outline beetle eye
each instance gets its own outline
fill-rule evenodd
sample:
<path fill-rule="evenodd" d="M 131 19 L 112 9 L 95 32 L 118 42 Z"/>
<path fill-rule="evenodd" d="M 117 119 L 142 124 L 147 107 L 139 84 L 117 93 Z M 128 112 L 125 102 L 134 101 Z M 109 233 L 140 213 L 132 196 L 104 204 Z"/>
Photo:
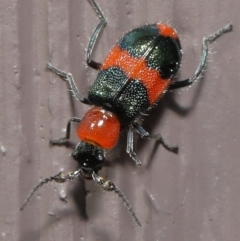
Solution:
<path fill-rule="evenodd" d="M 104 159 L 104 157 L 103 156 L 99 154 L 98 156 L 98 160 L 101 161 L 105 160 Z"/>

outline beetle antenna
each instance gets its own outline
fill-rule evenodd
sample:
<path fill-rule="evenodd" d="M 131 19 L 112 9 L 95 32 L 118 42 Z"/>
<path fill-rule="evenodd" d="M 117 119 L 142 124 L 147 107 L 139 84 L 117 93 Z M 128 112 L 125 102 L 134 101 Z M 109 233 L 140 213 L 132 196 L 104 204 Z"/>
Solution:
<path fill-rule="evenodd" d="M 45 184 L 49 183 L 50 182 L 55 181 L 59 183 L 62 183 L 67 181 L 68 180 L 72 180 L 78 177 L 81 173 L 81 169 L 78 170 L 73 172 L 69 172 L 66 176 L 63 172 L 61 172 L 53 176 L 51 176 L 42 180 L 42 181 L 33 188 L 31 192 L 27 198 L 24 202 L 20 209 L 20 211 L 23 211 L 28 203 L 29 203 L 33 196 L 36 191 Z"/>
<path fill-rule="evenodd" d="M 100 177 L 94 172 L 92 172 L 92 177 L 96 184 L 100 185 L 104 190 L 110 192 L 112 191 L 116 193 L 123 202 L 132 216 L 135 222 L 141 227 L 143 226 L 137 217 L 132 207 L 132 206 L 126 197 L 115 185 L 115 184 L 108 180 L 109 181 L 105 181 L 102 177 Z"/>

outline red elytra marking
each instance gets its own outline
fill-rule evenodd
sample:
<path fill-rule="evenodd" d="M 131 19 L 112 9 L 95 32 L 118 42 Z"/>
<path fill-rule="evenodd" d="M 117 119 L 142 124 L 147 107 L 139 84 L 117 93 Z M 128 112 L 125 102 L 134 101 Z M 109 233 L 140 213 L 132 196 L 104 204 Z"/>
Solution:
<path fill-rule="evenodd" d="M 163 92 L 168 86 L 170 82 L 170 79 L 162 79 L 159 72 L 154 69 L 150 69 L 146 64 L 145 60 L 142 58 L 133 58 L 127 50 L 122 50 L 117 44 L 109 54 L 101 66 L 101 70 L 103 70 L 112 67 L 118 67 L 124 71 L 128 77 L 128 79 L 135 79 L 141 81 L 146 88 L 148 92 L 148 96 L 150 104 L 152 104 L 160 97 Z"/>
<path fill-rule="evenodd" d="M 79 125 L 77 130 L 77 134 L 80 139 L 84 141 L 89 142 L 102 148 L 106 149 L 110 149 L 117 143 L 120 131 L 120 123 L 116 116 L 114 114 L 99 107 L 93 107 L 86 113 Z"/>
<path fill-rule="evenodd" d="M 158 31 L 159 29 L 159 34 L 164 36 L 167 37 L 171 37 L 175 39 L 178 39 L 178 35 L 176 34 L 175 30 L 167 25 L 158 23 L 157 25 Z"/>

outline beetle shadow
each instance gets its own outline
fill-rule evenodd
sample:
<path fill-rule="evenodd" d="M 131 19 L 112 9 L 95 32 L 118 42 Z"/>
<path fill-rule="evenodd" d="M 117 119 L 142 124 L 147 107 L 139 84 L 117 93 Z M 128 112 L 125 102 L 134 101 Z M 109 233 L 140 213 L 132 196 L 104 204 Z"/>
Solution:
<path fill-rule="evenodd" d="M 77 209 L 78 216 L 82 219 L 87 221 L 88 219 L 88 217 L 86 211 L 86 197 L 88 192 L 86 189 L 85 180 L 84 180 L 81 178 L 79 178 L 77 183 L 75 183 L 74 187 L 70 194 L 73 198 L 73 200 Z"/>

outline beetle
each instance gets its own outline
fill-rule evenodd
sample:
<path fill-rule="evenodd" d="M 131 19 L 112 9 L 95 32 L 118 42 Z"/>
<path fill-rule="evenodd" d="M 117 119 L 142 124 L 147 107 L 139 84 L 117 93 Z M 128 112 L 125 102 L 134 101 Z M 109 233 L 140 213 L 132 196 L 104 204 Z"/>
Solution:
<path fill-rule="evenodd" d="M 73 123 L 77 124 L 77 134 L 80 140 L 72 154 L 73 159 L 77 161 L 79 165 L 79 170 L 65 174 L 61 172 L 56 175 L 46 178 L 34 187 L 32 191 L 22 206 L 20 210 L 23 210 L 30 200 L 35 192 L 44 184 L 54 181 L 61 183 L 66 181 L 75 179 L 81 176 L 86 179 L 91 179 L 105 190 L 111 192 L 115 192 L 122 200 L 130 212 L 136 223 L 140 226 L 142 226 L 134 211 L 130 203 L 123 193 L 116 187 L 114 183 L 99 176 L 98 171 L 102 169 L 105 161 L 105 155 L 106 151 L 113 148 L 116 144 L 120 133 L 123 128 L 128 128 L 127 141 L 127 152 L 137 165 L 140 166 L 141 162 L 134 151 L 133 144 L 133 132 L 136 131 L 142 138 L 154 139 L 163 145 L 167 150 L 177 153 L 179 148 L 168 145 L 160 135 L 151 135 L 138 123 L 138 119 L 152 107 L 167 90 L 172 90 L 192 85 L 199 76 L 201 75 L 206 64 L 207 58 L 209 52 L 208 48 L 209 44 L 225 33 L 232 29 L 232 25 L 229 24 L 203 39 L 203 50 L 199 65 L 193 77 L 182 81 L 175 81 L 174 78 L 179 69 L 181 64 L 182 52 L 181 45 L 176 31 L 171 27 L 163 23 L 149 24 L 134 29 L 124 35 L 117 43 L 109 53 L 103 63 L 99 63 L 91 59 L 91 55 L 99 36 L 99 34 L 105 26 L 107 22 L 102 11 L 94 0 L 88 0 L 100 21 L 93 33 L 89 42 L 86 55 L 86 61 L 88 66 L 98 71 L 96 80 L 91 87 L 87 97 L 82 97 L 74 81 L 72 74 L 58 69 L 49 62 L 46 64 L 47 68 L 59 76 L 68 83 L 73 94 L 81 103 L 93 106 L 82 119 L 73 116 L 68 122 L 65 136 L 49 142 L 53 145 L 61 145 L 66 144 L 70 137 L 70 130 Z"/>

